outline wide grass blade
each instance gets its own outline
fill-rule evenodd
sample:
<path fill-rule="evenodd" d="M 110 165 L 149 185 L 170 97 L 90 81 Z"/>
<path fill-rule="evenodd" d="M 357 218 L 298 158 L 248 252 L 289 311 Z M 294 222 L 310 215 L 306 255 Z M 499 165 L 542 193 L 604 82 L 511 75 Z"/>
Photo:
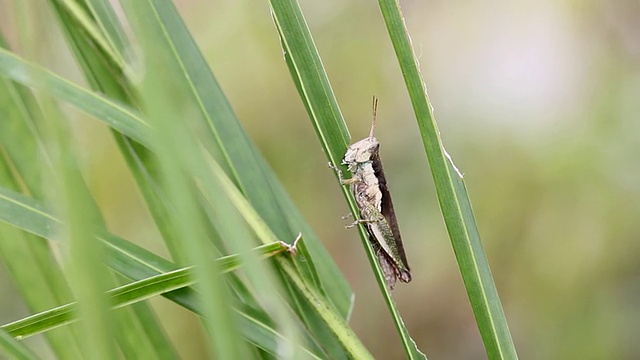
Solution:
<path fill-rule="evenodd" d="M 438 129 L 433 116 L 432 109 L 420 71 L 419 64 L 414 52 L 397 0 L 379 0 L 379 5 L 399 62 L 417 119 L 436 188 L 440 205 L 463 279 L 489 359 L 515 359 L 517 356 L 506 320 L 482 245 L 470 202 L 462 176 L 445 150 L 439 135 Z"/>

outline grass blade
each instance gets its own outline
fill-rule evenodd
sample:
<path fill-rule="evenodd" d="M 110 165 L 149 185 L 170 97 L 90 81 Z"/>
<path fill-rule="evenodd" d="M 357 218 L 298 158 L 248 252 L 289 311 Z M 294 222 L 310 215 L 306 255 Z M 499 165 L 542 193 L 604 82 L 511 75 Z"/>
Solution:
<path fill-rule="evenodd" d="M 193 285 L 195 281 L 193 274 L 193 267 L 188 267 L 158 274 L 109 290 L 107 294 L 110 298 L 111 309 L 118 309 L 179 289 Z M 1 329 L 8 332 L 12 336 L 22 339 L 31 336 L 65 325 L 78 320 L 77 303 L 73 302 L 28 317 L 2 326 Z M 223 257 L 216 260 L 220 269 L 224 273 L 238 269 L 241 265 L 241 255 L 236 254 Z M 264 257 L 274 255 L 288 249 L 279 242 L 257 247 L 254 251 Z"/>
<path fill-rule="evenodd" d="M 125 105 L 114 100 L 86 89 L 43 68 L 30 63 L 5 49 L 0 49 L 0 74 L 22 85 L 43 91 L 60 100 L 68 103 L 104 122 L 116 130 L 142 144 L 149 146 L 151 132 L 149 126 L 143 121 L 138 112 Z"/>
<path fill-rule="evenodd" d="M 517 355 L 506 320 L 481 242 L 471 205 L 461 173 L 456 168 L 443 146 L 439 134 L 433 115 L 432 109 L 409 36 L 397 0 L 379 0 L 379 5 L 399 62 L 417 119 L 436 188 L 440 205 L 465 285 L 489 359 L 516 359 Z"/>
<path fill-rule="evenodd" d="M 339 164 L 348 144 L 349 138 L 345 123 L 339 111 L 325 72 L 307 26 L 296 2 L 288 0 L 272 0 L 274 20 L 280 36 L 285 55 L 285 59 L 320 140 L 329 159 L 334 164 Z M 364 247 L 388 308 L 391 313 L 408 355 L 412 358 L 424 358 L 410 338 L 388 290 L 384 277 L 376 256 L 369 242 L 366 230 L 360 224 L 359 229 Z M 353 196 L 346 188 L 341 186 L 353 214 L 357 214 L 358 210 Z"/>
<path fill-rule="evenodd" d="M 314 127 L 323 147 L 332 163 L 339 164 L 350 138 L 349 133 L 330 85 L 329 81 L 305 20 L 297 3 L 290 0 L 271 0 L 273 19 L 279 34 L 287 65 Z"/>

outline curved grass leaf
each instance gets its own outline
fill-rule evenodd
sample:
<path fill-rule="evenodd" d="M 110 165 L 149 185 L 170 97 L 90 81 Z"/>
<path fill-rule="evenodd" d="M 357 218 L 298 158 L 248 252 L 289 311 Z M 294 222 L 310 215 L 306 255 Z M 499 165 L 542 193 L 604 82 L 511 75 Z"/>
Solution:
<path fill-rule="evenodd" d="M 306 23 L 297 2 L 289 0 L 271 0 L 272 16 L 278 32 L 284 52 L 286 63 L 309 115 L 315 130 L 330 161 L 338 165 L 351 138 L 330 85 L 329 81 Z"/>
<path fill-rule="evenodd" d="M 420 71 L 397 0 L 379 0 L 379 5 L 399 62 L 417 119 L 436 188 L 440 205 L 463 279 L 489 359 L 516 359 L 517 355 L 511 337 L 506 320 L 482 245 L 470 202 L 462 176 L 443 147 L 433 115 L 432 109 Z"/>
<path fill-rule="evenodd" d="M 51 72 L 39 66 L 34 65 L 5 49 L 0 49 L 0 74 L 20 84 L 43 91 L 56 98 L 72 105 L 92 116 L 125 135 L 146 146 L 150 146 L 151 129 L 142 118 L 138 112 L 129 107 L 114 100 L 86 89 Z"/>
<path fill-rule="evenodd" d="M 189 278 L 190 274 L 191 268 L 185 268 L 149 277 L 114 289 L 109 292 L 114 309 L 122 307 L 136 302 L 145 300 L 164 293 L 191 285 L 194 282 Z M 78 319 L 77 308 L 77 304 L 74 302 L 57 307 L 2 326 L 1 328 L 6 331 L 12 336 L 21 339 L 68 324 Z"/>

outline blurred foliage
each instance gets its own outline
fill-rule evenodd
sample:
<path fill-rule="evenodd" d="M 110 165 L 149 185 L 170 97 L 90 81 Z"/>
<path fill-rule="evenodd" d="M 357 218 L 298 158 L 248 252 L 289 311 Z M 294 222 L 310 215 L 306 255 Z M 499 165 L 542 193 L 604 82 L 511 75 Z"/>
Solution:
<path fill-rule="evenodd" d="M 603 0 L 580 2 L 468 3 L 403 1 L 404 10 L 444 140 L 464 175 L 514 341 L 522 358 L 638 359 L 640 354 L 634 331 L 640 327 L 639 235 L 640 231 L 640 168 L 638 164 L 640 96 L 640 45 L 638 22 L 640 7 L 637 2 L 608 2 Z M 420 140 L 398 66 L 374 1 L 300 1 L 353 137 L 358 139 L 368 132 L 370 95 L 380 97 L 377 134 L 414 278 L 410 286 L 399 286 L 393 293 L 413 337 L 431 358 L 483 359 L 484 351 L 441 219 L 426 165 Z M 355 232 L 344 230 L 340 216 L 348 213 L 311 126 L 297 119 L 307 116 L 288 74 L 266 1 L 175 1 L 241 121 L 347 277 L 357 296 L 351 325 L 374 356 L 381 359 L 401 358 L 401 349 Z M 153 247 L 159 243 L 124 163 L 108 133 L 99 124 L 80 121 L 75 131 L 79 140 L 92 144 L 83 159 L 91 169 L 90 185 L 112 230 L 125 238 L 143 239 L 142 245 Z M 183 358 L 196 358 L 204 350 L 191 314 L 161 299 L 154 301 Z M 29 31 L 41 45 L 31 51 L 47 56 L 45 65 L 68 77 L 78 77 L 57 34 L 44 22 Z M 2 323 L 27 315 L 19 297 L 1 275 L 0 319 Z M 10 11 L 0 11 L 0 27 L 19 46 L 17 24 Z"/>

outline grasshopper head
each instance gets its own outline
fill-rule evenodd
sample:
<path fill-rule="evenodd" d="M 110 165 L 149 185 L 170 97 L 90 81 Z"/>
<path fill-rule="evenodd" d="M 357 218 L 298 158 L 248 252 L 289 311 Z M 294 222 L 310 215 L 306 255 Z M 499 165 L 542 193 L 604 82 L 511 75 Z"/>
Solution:
<path fill-rule="evenodd" d="M 374 95 L 373 100 L 373 118 L 369 136 L 349 146 L 343 158 L 342 163 L 343 165 L 347 165 L 352 172 L 356 169 L 359 164 L 370 162 L 375 154 L 378 152 L 379 146 L 379 141 L 374 136 L 374 132 L 376 120 L 377 104 L 377 99 Z"/>
<path fill-rule="evenodd" d="M 371 136 L 361 140 L 349 146 L 343 158 L 342 162 L 344 165 L 348 165 L 350 169 L 358 165 L 359 164 L 369 162 L 372 158 L 374 154 L 378 151 L 379 147 L 379 142 L 375 137 Z"/>

